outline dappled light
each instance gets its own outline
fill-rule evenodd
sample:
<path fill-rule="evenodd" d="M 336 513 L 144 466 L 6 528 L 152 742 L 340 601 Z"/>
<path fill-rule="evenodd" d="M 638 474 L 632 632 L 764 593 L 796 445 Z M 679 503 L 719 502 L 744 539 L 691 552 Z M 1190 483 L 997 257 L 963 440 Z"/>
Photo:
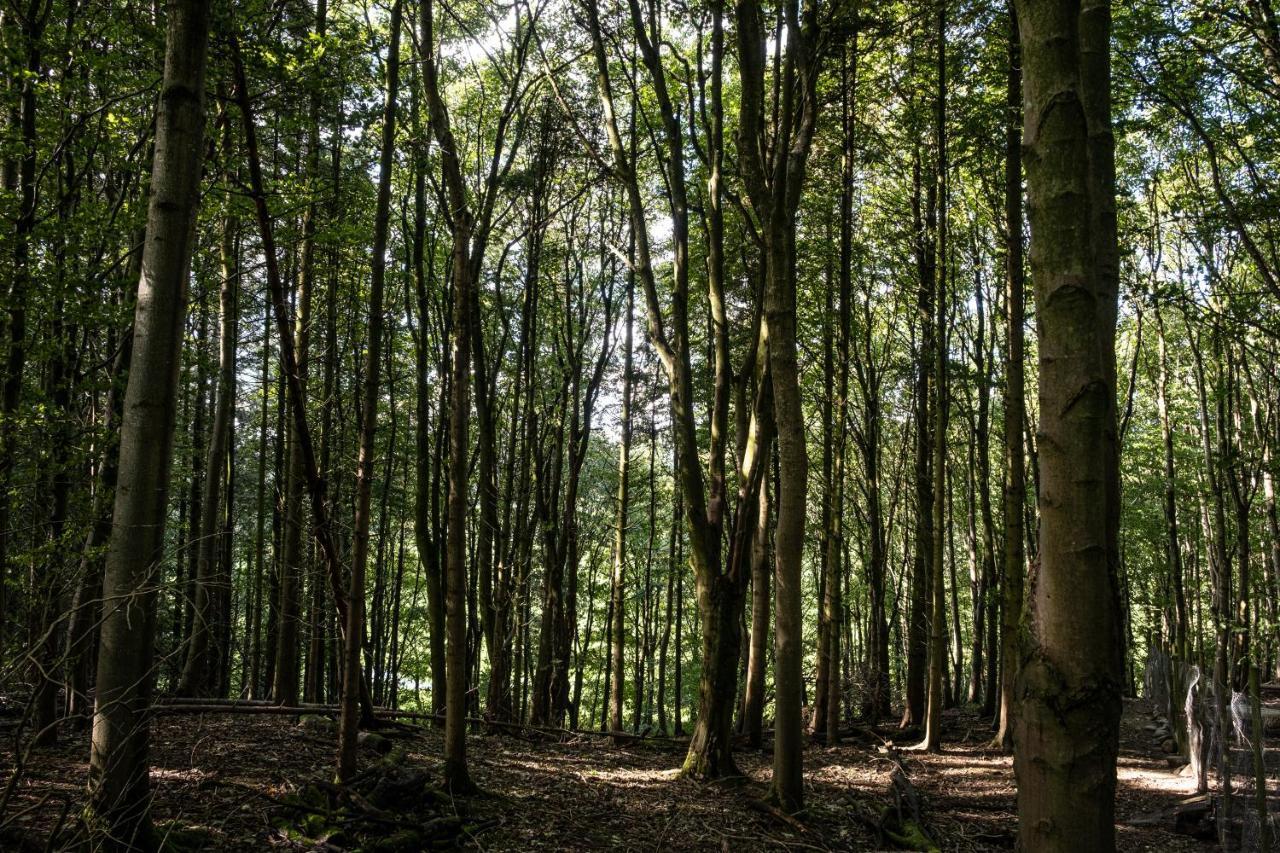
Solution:
<path fill-rule="evenodd" d="M 0 848 L 25 853 L 545 851 L 1280 851 L 1280 17 L 1274 0 L 282 0 L 6 0 L 0 11 Z"/>

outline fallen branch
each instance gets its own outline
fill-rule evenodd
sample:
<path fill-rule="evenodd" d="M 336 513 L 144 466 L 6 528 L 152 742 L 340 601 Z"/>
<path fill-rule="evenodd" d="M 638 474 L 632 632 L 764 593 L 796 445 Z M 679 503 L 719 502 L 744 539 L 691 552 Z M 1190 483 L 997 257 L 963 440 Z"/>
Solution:
<path fill-rule="evenodd" d="M 752 797 L 747 799 L 748 807 L 785 823 L 800 833 L 805 833 L 809 830 L 800 820 L 769 802 Z"/>
<path fill-rule="evenodd" d="M 927 831 L 923 815 L 924 809 L 922 796 L 912 782 L 896 750 L 891 750 L 887 756 L 894 768 L 890 775 L 890 790 L 893 797 L 893 804 L 885 807 L 878 828 L 883 837 L 902 849 L 918 851 L 936 851 L 940 849 Z"/>

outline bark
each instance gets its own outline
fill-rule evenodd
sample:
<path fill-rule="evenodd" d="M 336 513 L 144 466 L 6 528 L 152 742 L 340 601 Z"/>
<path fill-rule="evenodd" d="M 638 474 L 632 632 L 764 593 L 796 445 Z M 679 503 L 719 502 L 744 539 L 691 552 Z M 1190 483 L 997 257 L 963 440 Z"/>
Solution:
<path fill-rule="evenodd" d="M 310 295 L 315 278 L 315 249 L 320 189 L 320 147 L 321 93 L 318 87 L 313 89 L 309 106 L 309 120 L 305 179 L 310 197 L 302 223 L 301 269 L 302 291 Z M 317 563 L 312 569 L 309 635 L 304 695 L 310 701 L 321 701 L 324 697 L 324 677 L 325 627 L 328 616 L 325 599 L 324 568 Z M 322 357 L 324 374 L 323 395 L 324 412 L 321 433 L 320 470 L 327 479 L 330 475 L 331 431 L 331 414 L 335 367 L 338 355 L 334 350 L 336 283 L 331 275 L 327 288 L 325 320 L 326 341 Z M 315 36 L 322 41 L 327 35 L 328 0 L 317 0 L 315 14 Z M 339 196 L 336 178 L 329 190 L 335 200 Z M 324 57 L 319 60 L 323 69 Z M 339 156 L 335 146 L 335 157 Z"/>
<path fill-rule="evenodd" d="M 657 684 L 657 701 L 658 729 L 661 734 L 666 735 L 669 731 L 667 711 L 667 678 L 671 635 L 673 623 L 673 609 L 679 605 L 675 603 L 676 591 L 676 578 L 681 569 L 677 559 L 677 541 L 679 537 L 679 521 L 673 507 L 673 514 L 669 530 L 667 572 L 665 598 L 665 609 L 663 619 L 663 633 L 659 648 Z"/>
<path fill-rule="evenodd" d="M 1039 567 L 1030 584 L 1028 645 L 1018 677 L 1014 740 L 1021 848 L 1038 850 L 1113 850 L 1115 845 L 1114 799 L 1123 671 L 1118 576 L 1119 486 L 1115 346 L 1118 288 L 1114 150 L 1110 95 L 1110 5 L 1089 0 L 1077 3 L 1018 0 L 1017 9 L 1025 77 L 1023 91 L 1027 125 L 1024 137 L 1040 359 L 1039 422 L 1040 510 Z"/>
<path fill-rule="evenodd" d="M 1268 445 L 1263 461 L 1263 492 L 1267 526 L 1269 550 L 1266 575 L 1269 589 L 1268 599 L 1272 602 L 1272 622 L 1276 625 L 1275 612 L 1275 600 L 1280 590 L 1277 586 L 1280 582 L 1280 513 L 1277 509 L 1276 489 L 1271 467 L 1274 452 Z M 1280 662 L 1280 650 L 1276 659 Z"/>
<path fill-rule="evenodd" d="M 431 127 L 439 145 L 447 195 L 452 211 L 452 357 L 450 383 L 449 446 L 445 595 L 446 626 L 445 781 L 453 792 L 463 795 L 475 788 L 466 766 L 467 614 L 466 517 L 467 513 L 469 428 L 470 413 L 471 325 L 469 315 L 473 283 L 470 250 L 474 220 L 468 202 L 458 150 L 438 83 L 438 51 L 433 30 L 434 2 L 427 2 L 422 9 L 420 46 L 425 53 L 422 66 Z"/>
<path fill-rule="evenodd" d="M 87 729 L 92 721 L 93 707 L 89 697 L 95 662 L 93 654 L 99 630 L 104 561 L 101 549 L 109 543 L 112 529 L 112 507 L 119 471 L 119 440 L 109 440 L 103 451 L 99 480 L 93 506 L 92 522 L 81 558 L 80 569 L 81 579 L 73 599 L 67 630 L 67 660 L 66 711 L 72 726 L 80 730 Z M 132 332 L 123 340 L 113 365 L 105 409 L 104 427 L 108 435 L 115 435 L 123 416 L 123 403 L 132 351 Z M 141 275 L 141 254 L 129 266 L 130 279 Z"/>
<path fill-rule="evenodd" d="M 841 675 L 841 624 L 844 607 L 841 590 L 842 578 L 842 559 L 845 549 L 843 521 L 845 498 L 845 464 L 848 418 L 851 280 L 846 266 L 841 274 L 837 340 L 839 375 L 836 386 L 832 489 L 833 495 L 828 524 L 827 545 L 827 577 L 824 586 L 823 606 L 828 624 L 827 649 L 828 666 L 826 692 L 826 745 L 833 745 L 839 741 L 842 700 Z"/>
<path fill-rule="evenodd" d="M 121 427 L 120 470 L 104 579 L 104 607 L 98 668 L 97 697 L 90 761 L 90 826 L 118 847 L 150 844 L 148 758 L 156 583 L 164 542 L 182 340 L 203 143 L 205 78 L 210 4 L 201 0 L 171 0 L 168 7 L 165 64 L 159 103 L 147 227 L 135 313 L 132 359 Z"/>
<path fill-rule="evenodd" d="M 249 679 L 244 688 L 244 694 L 251 699 L 260 698 L 262 682 L 263 640 L 262 633 L 263 623 L 262 612 L 264 601 L 264 578 L 267 572 L 265 527 L 266 509 L 266 487 L 268 408 L 270 384 L 270 347 L 271 309 L 269 301 L 264 310 L 265 321 L 263 331 L 261 373 L 262 382 L 258 452 L 258 465 L 256 499 L 256 519 L 252 613 L 250 620 L 250 650 Z"/>
<path fill-rule="evenodd" d="M 1208 381 L 1199 339 L 1196 335 L 1190 342 L 1195 364 L 1195 374 L 1199 408 L 1199 423 L 1205 475 L 1210 490 L 1202 509 L 1207 544 L 1210 584 L 1210 612 L 1214 635 L 1214 655 L 1211 679 L 1212 689 L 1210 697 L 1215 718 L 1214 723 L 1219 732 L 1229 732 L 1231 703 L 1230 616 L 1231 565 L 1228 550 L 1224 497 L 1222 456 L 1225 449 L 1220 443 L 1215 456 L 1207 387 Z M 1226 737 L 1214 738 L 1222 799 L 1223 825 L 1230 826 L 1232 806 L 1232 775 L 1228 766 L 1229 749 Z M 1215 327 L 1212 331 L 1214 364 L 1220 365 L 1222 361 L 1220 330 Z M 1221 387 L 1216 388 L 1218 422 L 1222 420 Z M 1226 830 L 1220 827 L 1219 838 L 1226 847 Z"/>
<path fill-rule="evenodd" d="M 810 730 L 813 735 L 825 734 L 827 725 L 828 690 L 831 663 L 829 641 L 832 621 L 827 599 L 831 574 L 831 527 L 834 498 L 833 466 L 833 431 L 835 368 L 832 320 L 835 310 L 833 272 L 829 259 L 824 262 L 824 307 L 820 334 L 823 344 L 822 371 L 823 389 L 820 407 L 821 427 L 822 485 L 820 533 L 817 545 L 818 554 L 817 591 L 818 614 L 816 642 L 812 724 Z M 830 227 L 824 223 L 824 236 L 830 242 Z"/>
<path fill-rule="evenodd" d="M 978 503 L 981 517 L 981 553 L 978 570 L 978 583 L 973 591 L 974 633 L 970 703 L 982 699 L 984 713 L 990 715 L 995 709 L 995 691 L 986 688 L 992 680 L 986 670 L 997 668 L 998 657 L 994 644 L 988 643 L 989 625 L 995 625 L 996 613 L 993 597 L 996 591 L 995 547 L 996 543 L 995 526 L 991 495 L 990 412 L 991 382 L 991 360 L 986 332 L 987 306 L 986 289 L 979 280 L 975 290 L 975 299 L 978 329 L 975 345 L 975 365 L 978 375 L 978 411 L 975 440 Z"/>
<path fill-rule="evenodd" d="M 209 438 L 207 421 L 210 375 L 207 353 L 210 315 L 207 304 L 207 288 L 202 288 L 194 307 L 198 319 L 195 323 L 189 374 L 193 373 L 192 387 L 183 402 L 183 420 L 190 409 L 190 455 L 191 479 L 185 501 L 180 504 L 179 517 L 186 509 L 186 525 L 181 535 L 180 557 L 175 562 L 174 604 L 172 625 L 174 649 L 181 650 L 192 633 L 198 566 L 199 544 L 202 539 L 203 502 L 205 491 L 202 486 L 207 474 L 205 468 Z M 184 657 L 180 652 L 172 656 L 173 677 L 176 682 L 180 677 Z"/>
<path fill-rule="evenodd" d="M 283 531 L 278 590 L 276 651 L 272 697 L 283 705 L 296 705 L 299 696 L 300 658 L 300 637 L 302 580 L 305 562 L 304 523 L 307 484 L 305 479 L 302 440 L 292 418 L 288 425 L 283 518 Z M 297 360 L 297 385 L 304 410 L 306 403 L 311 307 L 310 277 L 301 277 L 295 292 L 297 316 L 292 336 Z"/>

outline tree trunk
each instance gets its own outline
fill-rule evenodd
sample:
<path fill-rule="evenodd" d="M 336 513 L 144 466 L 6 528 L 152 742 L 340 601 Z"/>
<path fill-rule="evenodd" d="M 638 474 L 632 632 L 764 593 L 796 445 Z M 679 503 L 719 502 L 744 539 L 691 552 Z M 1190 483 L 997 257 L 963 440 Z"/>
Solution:
<path fill-rule="evenodd" d="M 1165 555 L 1171 593 L 1173 600 L 1171 672 L 1169 719 L 1173 721 L 1180 754 L 1185 755 L 1188 747 L 1187 716 L 1181 712 L 1185 696 L 1185 669 L 1192 659 L 1187 637 L 1188 618 L 1186 597 L 1183 581 L 1182 553 L 1178 528 L 1176 476 L 1173 432 L 1168 403 L 1168 357 L 1163 317 L 1158 304 L 1155 309 L 1158 340 L 1157 410 L 1161 425 L 1164 484 L 1163 504 L 1165 527 Z"/>
<path fill-rule="evenodd" d="M 752 541 L 751 566 L 751 612 L 750 645 L 743 708 L 743 731 L 751 747 L 758 748 L 763 741 L 763 716 L 765 700 L 765 685 L 768 662 L 769 618 L 771 610 L 771 573 L 769 560 L 769 523 L 770 517 L 768 480 L 760 488 L 755 532 Z"/>
<path fill-rule="evenodd" d="M 1043 851 L 1112 850 L 1115 845 L 1114 799 L 1123 671 L 1118 582 L 1119 491 L 1115 348 L 1118 288 L 1114 152 L 1110 97 L 1110 6 L 1093 0 L 1067 4 L 1047 0 L 1016 0 L 1024 66 L 1025 145 L 1040 358 L 1039 424 L 1040 506 L 1039 567 L 1030 585 L 1029 646 L 1018 678 L 1014 741 L 1021 848 Z"/>
<path fill-rule="evenodd" d="M 772 794 L 782 809 L 796 811 L 803 807 L 802 748 L 802 564 L 807 496 L 808 463 L 797 348 L 796 273 L 796 218 L 817 111 L 816 80 L 819 73 L 816 10 L 807 3 L 802 17 L 797 2 L 785 3 L 786 41 L 773 144 L 782 152 L 766 161 L 766 130 L 764 118 L 764 39 L 760 4 L 745 1 L 738 4 L 739 57 L 742 97 L 739 142 L 750 203 L 761 223 L 765 256 L 766 281 L 764 308 L 769 339 L 767 349 L 781 473 L 777 497 L 777 523 L 775 529 L 775 739 Z M 785 45 L 779 34 L 777 48 L 780 57 Z"/>
<path fill-rule="evenodd" d="M 441 152 L 446 187 L 452 210 L 452 357 L 450 385 L 449 448 L 445 597 L 447 650 L 446 659 L 445 782 L 455 794 L 467 794 L 474 789 L 466 763 L 467 641 L 467 545 L 466 534 L 470 401 L 471 337 L 470 311 L 472 302 L 473 270 L 470 257 L 473 221 L 461 172 L 460 158 L 438 82 L 438 51 L 433 30 L 434 3 L 429 0 L 422 9 L 421 48 L 424 52 L 423 73 L 431 126 Z"/>
<path fill-rule="evenodd" d="M 937 149 L 937 211 L 934 309 L 935 375 L 933 412 L 934 416 L 932 478 L 932 542 L 930 640 L 927 705 L 923 746 L 927 751 L 939 751 L 941 747 L 941 719 L 944 701 L 943 681 L 947 658 L 945 636 L 946 601 L 944 580 L 947 489 L 947 364 L 948 360 L 947 295 L 948 246 L 947 207 L 948 164 L 946 144 L 946 5 L 940 2 L 937 13 L 936 50 L 937 83 L 935 129 Z"/>
<path fill-rule="evenodd" d="M 1024 360 L 1025 287 L 1023 253 L 1022 166 L 1022 59 L 1017 11 L 1014 0 L 1010 0 L 1008 11 L 1010 22 L 1006 95 L 1005 182 L 1006 274 L 1005 278 L 1006 324 L 1006 368 L 1004 395 L 1005 425 L 1005 481 L 1000 653 L 1001 668 L 999 725 L 994 744 L 1008 753 L 1013 747 L 1013 716 L 1016 712 L 1015 681 L 1022 664 L 1021 647 L 1024 602 L 1023 579 L 1025 562 L 1024 539 L 1024 519 L 1026 489 L 1025 456 L 1022 425 L 1025 419 Z"/>
<path fill-rule="evenodd" d="M 611 666 L 614 677 L 611 686 L 609 727 L 614 733 L 623 731 L 625 621 L 625 572 L 627 552 L 629 490 L 629 471 L 632 430 L 632 410 L 633 338 L 632 334 L 634 295 L 633 275 L 627 274 L 626 320 L 624 337 L 621 435 L 619 448 L 617 502 L 614 531 L 614 548 L 610 592 L 611 643 L 610 648 Z"/>
<path fill-rule="evenodd" d="M 308 494 L 315 538 L 319 545 L 327 570 L 330 589 L 340 626 L 347 622 L 347 598 L 341 584 L 342 570 L 326 498 L 326 485 L 320 474 L 305 407 L 305 397 L 293 334 L 288 321 L 288 309 L 283 281 L 279 269 L 272 221 L 265 194 L 255 123 L 238 39 L 233 35 L 230 39 L 235 85 L 235 96 L 242 118 L 250 181 L 250 192 L 262 242 L 265 271 L 280 348 L 283 399 L 287 406 Z M 372 719 L 372 704 L 367 685 L 361 677 L 360 700 L 362 714 L 366 720 Z"/>
<path fill-rule="evenodd" d="M 104 579 L 104 607 L 98 668 L 97 699 L 90 762 L 90 827 L 119 846 L 150 845 L 148 754 L 150 729 L 148 711 L 151 701 L 156 575 L 162 557 L 176 410 L 178 375 L 203 147 L 205 77 L 210 3 L 199 0 L 171 0 L 168 7 L 165 65 L 158 111 L 147 229 L 135 314 L 132 360 L 121 428 L 120 470 Z"/>
<path fill-rule="evenodd" d="M 933 570 L 933 503 L 930 404 L 936 353 L 934 334 L 934 303 L 936 247 L 933 241 L 936 212 L 936 188 L 932 181 L 924 188 L 918 146 L 913 167 L 913 216 L 916 234 L 917 286 L 916 317 L 920 338 L 916 360 L 914 433 L 916 514 L 915 549 L 911 573 L 910 602 L 906 641 L 906 692 L 902 727 L 910 727 L 924 723 L 929 644 L 929 579 Z M 924 197 L 923 215 L 921 209 L 922 193 Z"/>
<path fill-rule="evenodd" d="M 390 22 L 390 41 L 386 63 L 386 87 L 372 249 L 367 341 L 365 355 L 361 428 L 357 464 L 356 503 L 351 573 L 346 625 L 337 764 L 337 776 L 340 782 L 347 782 L 356 771 L 358 729 L 361 719 L 359 701 L 361 678 L 361 639 L 364 631 L 365 573 L 368 554 L 372 487 L 379 394 L 384 305 L 384 292 L 392 170 L 395 152 L 395 134 L 399 80 L 399 59 L 402 4 L 397 0 L 392 6 Z"/>

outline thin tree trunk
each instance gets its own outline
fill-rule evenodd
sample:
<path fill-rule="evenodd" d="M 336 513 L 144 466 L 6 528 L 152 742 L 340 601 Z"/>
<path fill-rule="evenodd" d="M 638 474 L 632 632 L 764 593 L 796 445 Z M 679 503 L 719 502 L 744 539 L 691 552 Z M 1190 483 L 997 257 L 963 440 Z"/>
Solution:
<path fill-rule="evenodd" d="M 15 61 L 19 105 L 16 115 L 21 143 L 16 177 L 19 200 L 12 249 L 12 274 L 7 296 L 7 352 L 0 398 L 0 653 L 5 651 L 5 630 L 8 607 L 6 590 L 9 584 L 10 542 L 12 529 L 11 508 L 12 476 L 15 462 L 13 423 L 21 399 L 28 344 L 26 324 L 27 298 L 32 282 L 31 242 L 37 223 L 37 156 L 37 84 L 42 78 L 42 50 L 45 29 L 54 4 L 46 0 L 29 0 L 19 22 L 21 59 Z"/>
<path fill-rule="evenodd" d="M 450 383 L 449 450 L 445 598 L 447 647 L 446 671 L 445 782 L 455 794 L 465 794 L 474 789 L 467 767 L 465 746 L 467 682 L 467 612 L 466 519 L 470 409 L 471 327 L 468 316 L 471 304 L 472 272 L 470 253 L 472 221 L 458 151 L 438 84 L 438 52 L 433 29 L 434 3 L 429 0 L 422 9 L 421 49 L 425 52 L 423 70 L 430 123 L 441 152 L 447 192 L 453 211 L 452 256 L 452 372 Z"/>
<path fill-rule="evenodd" d="M 395 152 L 395 135 L 399 81 L 399 59 L 402 4 L 397 0 L 392 6 L 390 22 L 390 41 L 386 63 L 386 86 L 373 236 L 367 338 L 365 353 L 362 418 L 357 463 L 356 503 L 352 560 L 346 629 L 337 761 L 337 775 L 340 782 L 347 782 L 356 771 L 358 729 L 361 721 L 359 702 L 361 679 L 361 639 L 364 631 L 365 573 L 368 554 L 371 506 L 384 318 L 384 292 L 392 170 Z"/>
<path fill-rule="evenodd" d="M 625 571 L 627 556 L 627 546 L 629 497 L 629 476 L 632 424 L 633 337 L 634 290 L 633 275 L 627 274 L 626 317 L 623 350 L 623 370 L 621 436 L 619 447 L 617 505 L 615 510 L 614 543 L 610 593 L 610 616 L 611 622 L 610 655 L 613 677 L 609 702 L 610 708 L 609 729 L 614 732 L 623 732 L 625 621 Z"/>
<path fill-rule="evenodd" d="M 758 501 L 756 529 L 752 542 L 751 567 L 751 622 L 749 652 L 743 707 L 743 731 L 751 748 L 759 747 L 763 739 L 763 716 L 765 701 L 765 683 L 768 666 L 769 617 L 771 610 L 771 569 L 768 557 L 770 505 L 768 482 L 761 485 Z"/>
<path fill-rule="evenodd" d="M 937 190 L 937 211 L 934 307 L 935 343 L 932 453 L 932 544 L 930 632 L 927 701 L 923 749 L 933 752 L 941 750 L 941 726 L 944 701 L 943 682 L 947 659 L 945 636 L 946 605 L 944 568 L 946 555 L 944 537 L 947 531 L 946 509 L 948 500 L 947 461 L 947 429 L 948 393 L 947 382 L 948 342 L 947 313 L 948 227 L 947 218 L 948 196 L 948 170 L 946 122 L 946 5 L 940 1 L 937 12 L 936 49 L 937 84 L 935 126 L 938 161 L 936 166 Z"/>
<path fill-rule="evenodd" d="M 1021 664 L 1021 632 L 1024 602 L 1023 581 L 1025 560 L 1024 541 L 1024 517 L 1026 492 L 1025 455 L 1022 425 L 1025 419 L 1024 360 L 1024 311 L 1025 289 L 1023 254 L 1022 165 L 1022 64 L 1020 34 L 1015 0 L 1010 0 L 1008 8 L 1009 20 L 1008 64 L 1006 92 L 1005 197 L 1006 259 L 1006 354 L 1004 400 L 1005 422 L 1005 481 L 1000 653 L 1001 669 L 999 727 L 993 743 L 1006 752 L 1013 749 L 1013 717 L 1016 712 L 1015 683 Z"/>
<path fill-rule="evenodd" d="M 1165 555 L 1170 587 L 1173 601 L 1171 672 L 1169 719 L 1173 721 L 1180 754 L 1185 754 L 1188 746 L 1186 715 L 1181 713 L 1185 690 L 1185 668 L 1192 659 L 1187 638 L 1188 616 L 1183 577 L 1182 553 L 1178 527 L 1176 475 L 1173 433 L 1168 401 L 1169 364 L 1163 317 L 1158 304 L 1155 309 L 1159 363 L 1157 383 L 1157 410 L 1161 425 L 1164 483 L 1163 503 L 1165 526 Z"/>
<path fill-rule="evenodd" d="M 909 619 L 906 634 L 906 693 L 902 727 L 916 726 L 924 722 L 929 645 L 929 582 L 933 569 L 933 494 L 930 410 L 935 359 L 934 316 L 934 283 L 936 260 L 936 246 L 933 241 L 936 212 L 936 190 L 932 181 L 924 189 L 918 146 L 913 167 L 913 216 L 915 223 L 918 285 L 917 289 L 916 318 L 920 337 L 915 375 L 915 449 L 916 535 L 911 577 Z M 923 219 L 921 211 L 922 190 L 925 199 Z"/>
<path fill-rule="evenodd" d="M 263 584 L 267 569 L 265 557 L 266 544 L 265 537 L 266 494 L 267 423 L 270 382 L 269 370 L 270 354 L 271 307 L 269 301 L 264 309 L 261 376 L 262 380 L 258 453 L 258 467 L 256 501 L 256 519 L 252 613 L 250 621 L 249 651 L 250 655 L 249 680 L 245 693 L 246 698 L 255 699 L 260 697 L 263 653 L 262 632 Z"/>

